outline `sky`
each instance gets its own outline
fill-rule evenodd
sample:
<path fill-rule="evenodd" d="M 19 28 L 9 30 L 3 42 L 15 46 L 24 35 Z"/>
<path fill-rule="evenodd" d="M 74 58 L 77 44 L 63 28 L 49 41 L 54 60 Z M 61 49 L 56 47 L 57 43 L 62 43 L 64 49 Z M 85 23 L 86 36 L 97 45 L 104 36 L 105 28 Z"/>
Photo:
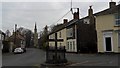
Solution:
<path fill-rule="evenodd" d="M 23 0 L 25 1 L 21 0 L 16 0 L 18 1 L 13 0 L 9 1 L 10 0 L 3 0 L 5 1 L 1 0 L 3 1 L 0 3 L 0 31 L 1 29 L 4 33 L 7 29 L 11 31 L 11 33 L 14 29 L 14 25 L 16 24 L 19 25 L 16 27 L 20 28 L 18 27 L 23 27 L 29 29 L 33 31 L 34 29 L 34 25 L 36 21 L 38 32 L 40 32 L 46 25 L 50 26 L 58 23 L 62 23 L 62 20 L 64 19 L 68 19 L 69 21 L 73 18 L 71 12 L 68 13 L 65 17 L 59 21 L 58 20 L 65 14 L 70 10 L 71 6 L 71 0 L 50 0 L 52 1 L 48 0 Z M 109 7 L 109 3 L 107 3 L 111 1 L 109 0 L 86 0 L 82 1 L 78 0 L 72 0 L 72 7 L 75 8 L 79 8 L 80 10 L 80 18 L 85 17 L 87 15 L 88 11 L 90 5 L 92 5 L 92 7 L 94 11 L 94 13 L 101 11 L 108 8 Z M 112 0 L 117 2 L 120 0 Z"/>

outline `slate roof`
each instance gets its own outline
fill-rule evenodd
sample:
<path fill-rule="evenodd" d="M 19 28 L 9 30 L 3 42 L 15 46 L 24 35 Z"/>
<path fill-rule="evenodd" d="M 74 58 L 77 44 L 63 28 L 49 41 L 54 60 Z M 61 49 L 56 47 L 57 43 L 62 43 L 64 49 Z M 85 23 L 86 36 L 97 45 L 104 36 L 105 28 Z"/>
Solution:
<path fill-rule="evenodd" d="M 112 8 L 109 8 L 100 12 L 93 14 L 96 16 L 104 15 L 116 13 L 120 12 L 120 4 Z"/>
<path fill-rule="evenodd" d="M 53 31 L 48 34 L 50 35 L 61 30 L 65 28 L 69 25 L 76 22 L 78 20 L 74 19 L 66 23 L 64 23 L 57 27 L 58 28 Z"/>
<path fill-rule="evenodd" d="M 16 33 L 16 39 L 25 40 L 25 36 L 24 38 L 20 33 Z M 9 40 L 13 41 L 15 36 L 15 34 L 14 34 L 10 36 L 9 39 Z"/>

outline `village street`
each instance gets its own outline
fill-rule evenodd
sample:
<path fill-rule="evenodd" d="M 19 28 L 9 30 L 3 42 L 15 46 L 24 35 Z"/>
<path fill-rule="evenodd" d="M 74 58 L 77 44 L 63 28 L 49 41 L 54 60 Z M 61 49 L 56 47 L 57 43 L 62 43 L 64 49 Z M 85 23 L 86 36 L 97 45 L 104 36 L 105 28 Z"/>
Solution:
<path fill-rule="evenodd" d="M 114 54 L 106 54 L 108 55 L 102 54 L 79 54 L 67 53 L 66 56 L 68 60 L 71 64 L 68 66 L 117 66 L 118 64 L 118 55 Z M 28 48 L 26 53 L 20 54 L 14 54 L 16 55 L 12 54 L 7 53 L 9 54 L 3 54 L 2 61 L 3 61 L 2 65 L 3 63 L 3 66 L 38 66 L 43 63 L 45 62 L 45 52 L 43 50 L 31 48 Z"/>

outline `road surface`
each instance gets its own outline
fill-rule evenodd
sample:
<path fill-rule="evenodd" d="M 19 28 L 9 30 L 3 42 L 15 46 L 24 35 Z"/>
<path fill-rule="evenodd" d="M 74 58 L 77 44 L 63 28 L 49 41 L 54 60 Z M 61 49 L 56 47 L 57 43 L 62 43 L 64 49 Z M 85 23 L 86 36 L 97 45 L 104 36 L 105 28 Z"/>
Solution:
<path fill-rule="evenodd" d="M 68 60 L 71 64 L 67 66 L 118 66 L 118 57 L 120 57 L 116 54 L 106 54 L 108 55 L 104 54 L 79 54 L 67 53 L 66 56 Z M 5 66 L 38 66 L 43 63 L 45 62 L 45 52 L 43 50 L 32 48 L 28 48 L 26 53 L 20 54 L 14 54 L 16 55 L 8 53 L 7 54 L 3 54 L 2 61 L 3 61 L 2 65 Z"/>

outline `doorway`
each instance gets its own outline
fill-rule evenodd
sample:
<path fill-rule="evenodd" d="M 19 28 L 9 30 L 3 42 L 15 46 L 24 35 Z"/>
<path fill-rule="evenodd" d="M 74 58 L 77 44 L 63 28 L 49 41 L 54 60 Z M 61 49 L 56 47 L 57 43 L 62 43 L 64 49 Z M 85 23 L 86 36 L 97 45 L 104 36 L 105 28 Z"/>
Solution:
<path fill-rule="evenodd" d="M 111 37 L 105 37 L 105 39 L 106 51 L 112 51 L 112 46 Z"/>

